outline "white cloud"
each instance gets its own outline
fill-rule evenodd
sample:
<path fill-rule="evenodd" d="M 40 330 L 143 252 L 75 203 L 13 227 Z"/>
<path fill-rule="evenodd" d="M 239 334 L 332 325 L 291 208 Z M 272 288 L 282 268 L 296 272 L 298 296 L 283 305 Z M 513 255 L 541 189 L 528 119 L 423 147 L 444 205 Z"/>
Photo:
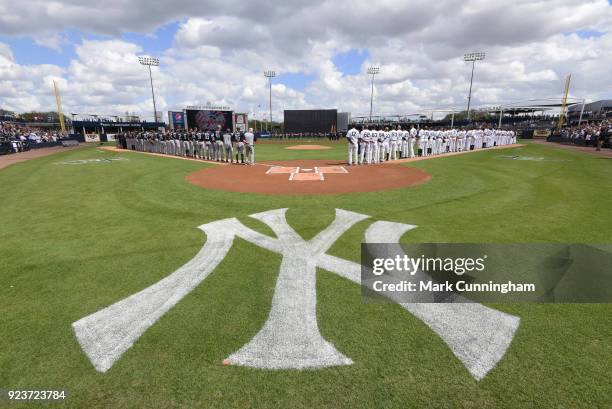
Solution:
<path fill-rule="evenodd" d="M 573 73 L 572 94 L 593 99 L 611 97 L 612 31 L 612 8 L 607 0 L 490 1 L 486 0 L 408 1 L 322 0 L 305 3 L 295 0 L 277 4 L 268 0 L 247 2 L 214 0 L 203 4 L 192 0 L 163 2 L 112 0 L 94 5 L 75 0 L 36 0 L 9 4 L 7 0 L 0 0 L 0 34 L 31 37 L 38 43 L 57 50 L 65 44 L 64 30 L 72 28 L 88 33 L 115 35 L 127 31 L 150 33 L 163 24 L 182 19 L 172 46 L 160 55 L 161 67 L 153 69 L 159 110 L 213 102 L 227 104 L 240 111 L 263 113 L 267 106 L 267 83 L 262 70 L 274 69 L 281 73 L 302 73 L 315 76 L 302 92 L 275 81 L 273 92 L 276 119 L 284 108 L 333 107 L 363 115 L 369 111 L 369 79 L 365 74 L 345 75 L 331 62 L 335 54 L 355 48 L 368 50 L 369 58 L 361 68 L 374 64 L 381 65 L 381 73 L 376 77 L 375 112 L 391 114 L 413 113 L 426 108 L 465 107 L 471 66 L 461 59 L 464 52 L 485 49 L 488 58 L 476 65 L 474 105 L 560 95 L 566 73 Z M 51 65 L 17 65 L 9 47 L 0 43 L 0 106 L 21 110 L 54 108 L 49 83 L 51 78 L 59 79 L 67 111 L 117 114 L 132 110 L 152 117 L 148 72 L 135 59 L 144 51 L 139 45 L 117 39 L 89 41 L 76 45 L 76 56 L 65 69 Z M 583 38 L 574 33 L 582 30 L 594 30 L 605 33 L 599 37 Z"/>
<path fill-rule="evenodd" d="M 59 33 L 44 33 L 46 34 L 37 35 L 33 37 L 34 43 L 41 46 L 60 52 L 62 49 L 68 42 L 67 38 L 63 34 Z"/>

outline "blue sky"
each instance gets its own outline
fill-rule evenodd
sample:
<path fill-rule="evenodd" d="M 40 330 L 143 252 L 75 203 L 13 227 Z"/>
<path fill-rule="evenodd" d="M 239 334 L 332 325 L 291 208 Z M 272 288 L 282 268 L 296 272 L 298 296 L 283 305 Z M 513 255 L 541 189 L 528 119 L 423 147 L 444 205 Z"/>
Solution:
<path fill-rule="evenodd" d="M 369 112 L 370 82 L 364 71 L 367 65 L 377 63 L 382 69 L 375 86 L 375 111 L 392 114 L 417 112 L 424 107 L 451 108 L 464 107 L 471 73 L 461 57 L 465 51 L 487 51 L 487 60 L 480 64 L 474 84 L 473 100 L 475 107 L 560 94 L 565 76 L 572 72 L 572 95 L 595 100 L 609 97 L 612 38 L 612 0 L 546 0 L 535 2 L 464 0 L 465 6 L 448 13 L 450 3 L 409 0 L 373 3 L 366 0 L 338 0 L 332 8 L 326 0 L 296 3 L 289 7 L 274 7 L 262 0 L 242 1 L 208 2 L 206 7 L 195 0 L 154 1 L 146 0 L 113 0 L 112 4 L 55 0 L 50 8 L 47 0 L 32 0 L 11 3 L 11 13 L 0 13 L 0 99 L 0 106 L 18 111 L 53 108 L 54 100 L 49 84 L 51 79 L 59 81 L 67 110 L 109 113 L 135 112 L 150 115 L 150 90 L 135 57 L 145 54 L 162 58 L 162 66 L 153 70 L 159 109 L 171 109 L 208 102 L 235 103 L 235 109 L 250 112 L 268 101 L 268 84 L 262 74 L 266 68 L 278 71 L 272 83 L 286 85 L 273 90 L 275 118 L 285 109 L 335 107 L 358 115 Z M 410 24 L 404 17 L 420 10 L 419 24 Z M 338 11 L 351 9 L 349 20 L 339 21 Z M 386 22 L 364 28 L 362 21 Z M 512 13 L 499 13 L 506 3 Z M 480 22 L 486 22 L 491 29 L 482 31 Z M 15 63 L 6 58 L 12 53 Z"/>
<path fill-rule="evenodd" d="M 37 44 L 34 39 L 27 37 L 20 37 L 0 36 L 0 42 L 4 42 L 10 46 L 17 63 L 22 65 L 53 64 L 64 68 L 68 67 L 71 60 L 76 58 L 75 47 L 85 40 L 111 40 L 113 36 L 85 34 L 75 30 L 68 30 L 61 33 L 65 40 L 60 49 L 53 49 Z M 127 32 L 121 34 L 120 39 L 139 45 L 143 49 L 143 53 L 158 57 L 173 46 L 173 41 L 182 21 L 177 21 L 161 26 L 150 34 Z M 362 65 L 370 55 L 366 49 L 352 49 L 337 54 L 331 59 L 337 70 L 346 75 L 360 75 Z M 308 85 L 316 79 L 315 74 L 302 72 L 294 72 L 292 73 L 281 73 L 273 79 L 273 83 L 280 83 L 299 91 L 304 91 Z"/>
<path fill-rule="evenodd" d="M 0 36 L 0 42 L 6 43 L 10 46 L 15 59 L 18 64 L 25 65 L 48 64 L 53 64 L 62 67 L 67 67 L 72 59 L 76 57 L 74 46 L 72 44 L 64 46 L 60 51 L 36 44 L 33 39 L 26 37 L 18 37 Z M 80 42 L 81 36 L 73 32 L 68 32 L 66 35 L 70 42 Z"/>
<path fill-rule="evenodd" d="M 597 38 L 602 36 L 606 33 L 600 31 L 592 30 L 578 30 L 578 31 L 571 33 L 566 33 L 566 35 L 572 34 L 576 34 L 581 38 Z"/>
<path fill-rule="evenodd" d="M 369 57 L 369 52 L 366 50 L 362 50 L 352 49 L 347 52 L 336 54 L 332 60 L 332 61 L 339 71 L 346 75 L 358 75 L 361 71 L 361 66 Z"/>
<path fill-rule="evenodd" d="M 357 75 L 362 72 L 361 67 L 363 63 L 369 56 L 368 50 L 362 50 L 352 49 L 346 52 L 336 54 L 331 60 L 337 69 L 339 71 L 345 75 Z M 281 73 L 272 81 L 275 83 L 281 83 L 289 87 L 303 92 L 309 84 L 317 78 L 314 74 L 302 73 Z"/>
<path fill-rule="evenodd" d="M 61 33 L 65 40 L 60 50 L 53 49 L 37 44 L 35 40 L 29 37 L 0 36 L 0 42 L 8 44 L 11 48 L 14 56 L 17 63 L 24 65 L 47 64 L 53 64 L 62 67 L 67 67 L 72 59 L 76 58 L 75 46 L 86 40 L 109 40 L 115 38 L 111 36 L 85 34 L 76 30 L 67 30 Z M 142 47 L 144 54 L 159 55 L 172 46 L 173 39 L 180 24 L 180 20 L 172 23 L 164 25 L 158 28 L 151 34 L 146 34 L 126 32 L 122 34 L 120 38 L 126 41 L 137 44 Z"/>

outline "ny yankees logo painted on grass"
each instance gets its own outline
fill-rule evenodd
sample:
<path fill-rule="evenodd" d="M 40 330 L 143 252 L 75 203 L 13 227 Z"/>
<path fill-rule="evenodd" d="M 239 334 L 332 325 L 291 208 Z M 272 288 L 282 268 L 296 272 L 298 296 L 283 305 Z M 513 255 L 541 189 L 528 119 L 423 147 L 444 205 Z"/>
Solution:
<path fill-rule="evenodd" d="M 326 252 L 339 237 L 356 223 L 369 217 L 337 208 L 335 220 L 314 238 L 308 241 L 302 239 L 288 224 L 285 217 L 286 209 L 276 209 L 249 216 L 267 224 L 276 234 L 276 239 L 247 228 L 234 217 L 199 226 L 207 235 L 207 242 L 194 258 L 170 275 L 149 287 L 110 306 L 74 322 L 73 327 L 78 341 L 96 369 L 105 373 L 133 344 L 146 330 L 205 279 L 227 255 L 236 236 L 266 249 L 278 253 L 283 257 L 268 319 L 261 330 L 245 345 L 225 359 L 224 363 L 261 368 L 278 369 L 322 368 L 331 366 L 352 364 L 352 360 L 343 354 L 320 334 L 316 317 L 316 268 L 320 267 L 360 285 L 360 264 L 326 254 Z M 504 355 L 519 324 L 519 318 L 475 303 L 458 302 L 442 304 L 416 303 L 397 303 L 420 319 L 442 338 L 456 356 L 476 379 L 484 377 Z M 383 221 L 376 221 L 369 226 L 365 235 L 365 243 L 398 243 L 402 235 L 417 226 Z"/>

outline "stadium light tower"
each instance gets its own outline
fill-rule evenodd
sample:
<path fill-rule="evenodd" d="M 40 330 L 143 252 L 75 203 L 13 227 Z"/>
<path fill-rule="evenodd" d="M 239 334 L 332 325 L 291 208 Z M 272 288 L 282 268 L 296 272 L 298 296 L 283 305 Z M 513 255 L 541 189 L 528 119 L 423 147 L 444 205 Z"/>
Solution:
<path fill-rule="evenodd" d="M 264 72 L 264 76 L 268 78 L 269 82 L 269 100 L 270 120 L 270 129 L 272 132 L 272 94 L 271 89 L 272 91 L 271 84 L 271 79 L 277 75 L 275 71 L 271 70 L 267 70 L 265 71 Z"/>
<path fill-rule="evenodd" d="M 148 67 L 149 72 L 150 76 L 150 82 L 153 101 L 154 115 L 154 122 L 157 122 L 157 113 L 156 106 L 155 97 L 152 78 L 151 66 L 159 66 L 159 59 L 151 57 L 138 57 L 140 64 Z"/>
<path fill-rule="evenodd" d="M 485 59 L 485 52 L 472 52 L 464 54 L 464 61 L 472 62 L 472 68 L 471 75 L 469 92 L 468 99 L 468 105 L 467 109 L 468 121 L 470 120 L 470 111 L 471 97 L 473 80 L 475 64 L 476 61 L 480 61 Z"/>
<path fill-rule="evenodd" d="M 370 123 L 372 121 L 373 103 L 374 80 L 375 75 L 377 75 L 380 71 L 380 67 L 374 66 L 375 67 L 370 67 L 367 69 L 367 73 L 372 76 L 371 85 L 371 97 L 370 112 L 369 119 Z"/>

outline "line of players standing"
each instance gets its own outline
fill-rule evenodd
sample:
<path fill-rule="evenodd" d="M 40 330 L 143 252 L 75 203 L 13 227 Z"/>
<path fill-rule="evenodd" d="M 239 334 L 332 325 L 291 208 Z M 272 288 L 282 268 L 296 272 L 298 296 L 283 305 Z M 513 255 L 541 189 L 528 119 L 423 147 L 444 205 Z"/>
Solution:
<path fill-rule="evenodd" d="M 466 151 L 516 143 L 516 136 L 514 132 L 496 129 L 477 129 L 467 130 L 445 129 L 417 129 L 413 127 L 409 130 L 402 130 L 400 126 L 390 131 L 388 127 L 374 126 L 370 129 L 366 124 L 361 131 L 353 125 L 346 135 L 348 142 L 348 165 L 380 163 L 385 161 L 418 156 L 429 156 L 452 152 Z"/>
<path fill-rule="evenodd" d="M 232 132 L 227 128 L 224 132 L 219 125 L 215 131 L 202 131 L 195 129 L 189 131 L 151 132 L 133 132 L 119 135 L 118 144 L 124 148 L 139 151 L 172 155 L 212 161 L 255 165 L 255 137 L 251 128 L 246 132 Z"/>

